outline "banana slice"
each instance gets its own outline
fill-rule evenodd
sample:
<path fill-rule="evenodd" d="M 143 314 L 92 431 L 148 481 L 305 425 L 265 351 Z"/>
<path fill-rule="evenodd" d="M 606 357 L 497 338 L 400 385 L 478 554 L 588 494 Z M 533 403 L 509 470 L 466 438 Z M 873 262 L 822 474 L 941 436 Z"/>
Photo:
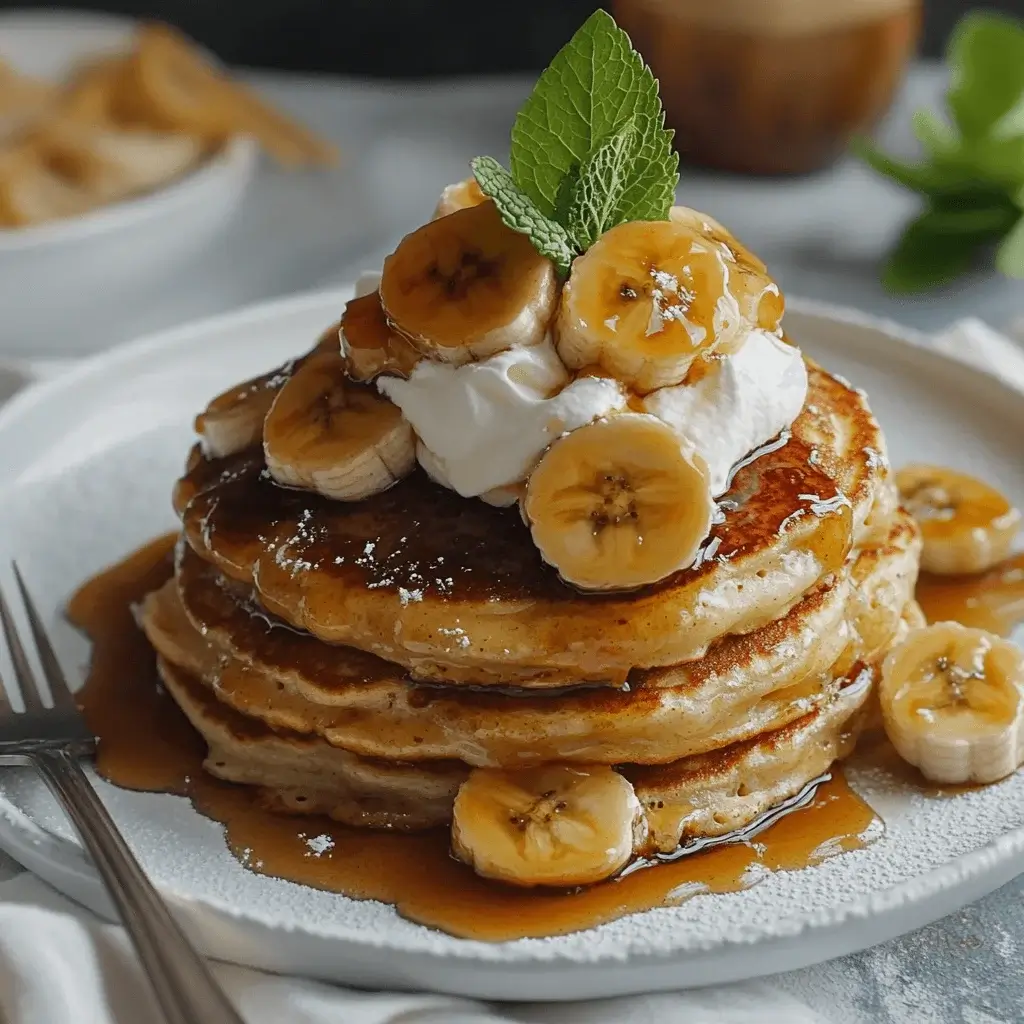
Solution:
<path fill-rule="evenodd" d="M 279 391 L 267 415 L 263 429 L 264 450 L 268 469 L 277 483 L 316 491 L 342 501 L 356 501 L 386 489 L 413 470 L 415 463 L 415 437 L 399 409 L 371 388 L 346 380 L 341 352 L 323 352 L 310 356 Z"/>
<path fill-rule="evenodd" d="M 578 428 L 554 442 L 539 462 L 529 480 L 522 508 L 539 551 L 567 582 L 586 590 L 629 589 L 653 583 L 691 565 L 710 528 L 714 508 L 705 461 L 665 424 L 651 415 L 625 413 Z"/>
<path fill-rule="evenodd" d="M 346 305 L 340 323 L 340 339 L 347 375 L 355 381 L 368 382 L 383 374 L 395 374 L 407 378 L 422 356 L 407 340 L 392 329 L 384 312 L 378 291 L 370 294 L 350 300 Z"/>
<path fill-rule="evenodd" d="M 627 864 L 646 830 L 641 805 L 630 783 L 614 770 L 601 766 L 575 767 L 554 764 L 518 771 L 475 769 L 462 785 L 455 799 L 452 832 L 453 853 L 480 875 L 522 887 L 549 886 L 568 888 L 590 884 L 612 876 Z"/>
<path fill-rule="evenodd" d="M 575 260 L 564 290 L 554 333 L 558 352 L 566 365 L 577 370 L 596 364 L 636 390 L 644 393 L 682 382 L 696 356 L 740 345 L 755 324 L 743 317 L 730 287 L 731 258 L 726 247 L 686 224 L 666 222 L 628 222 L 606 232 L 585 254 Z"/>
<path fill-rule="evenodd" d="M 195 430 L 200 436 L 204 452 L 211 458 L 223 458 L 257 444 L 262 436 L 264 421 L 280 389 L 291 374 L 291 366 L 285 366 L 267 374 L 248 380 L 218 395 L 195 420 Z"/>
<path fill-rule="evenodd" d="M 213 399 L 195 421 L 195 430 L 200 436 L 203 450 L 209 458 L 223 458 L 261 442 L 265 418 L 279 391 L 297 368 L 308 358 L 308 355 L 230 388 Z M 323 331 L 313 352 L 337 352 L 339 324 L 335 323 Z"/>
<path fill-rule="evenodd" d="M 947 468 L 919 464 L 907 466 L 897 472 L 896 479 L 902 503 L 921 526 L 923 541 L 921 567 L 928 572 L 947 575 L 980 573 L 1007 558 L 1020 524 L 1020 512 L 998 491 L 974 477 Z"/>
<path fill-rule="evenodd" d="M 687 207 L 674 206 L 668 215 L 671 221 L 687 225 L 724 247 L 726 255 L 734 264 L 730 278 L 730 285 L 737 298 L 741 311 L 750 322 L 756 323 L 759 328 L 774 333 L 780 332 L 784 306 L 784 300 L 777 286 L 768 274 L 767 267 L 759 257 L 744 245 L 722 224 L 708 215 Z"/>
<path fill-rule="evenodd" d="M 444 217 L 459 210 L 478 205 L 484 202 L 486 198 L 475 178 L 471 177 L 462 181 L 448 185 L 443 191 L 433 214 L 433 219 Z"/>
<path fill-rule="evenodd" d="M 544 339 L 558 299 L 555 266 L 539 254 L 526 237 L 504 226 L 493 202 L 487 201 L 433 221 L 407 236 L 384 262 L 380 294 L 389 322 L 426 356 L 458 366 L 514 347 L 534 345 Z"/>
<path fill-rule="evenodd" d="M 944 622 L 911 631 L 904 642 L 891 651 L 884 663 L 879 695 L 886 732 L 900 755 L 933 781 L 949 784 L 993 782 L 1013 772 L 1024 760 L 1024 654 L 1015 644 L 982 630 L 967 628 L 953 622 Z"/>

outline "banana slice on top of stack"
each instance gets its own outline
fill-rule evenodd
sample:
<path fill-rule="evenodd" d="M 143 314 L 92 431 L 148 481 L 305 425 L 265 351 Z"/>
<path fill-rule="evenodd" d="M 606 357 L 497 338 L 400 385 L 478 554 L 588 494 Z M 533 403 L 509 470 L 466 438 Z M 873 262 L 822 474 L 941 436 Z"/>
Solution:
<path fill-rule="evenodd" d="M 518 502 L 541 555 L 570 583 L 583 590 L 630 589 L 653 583 L 691 565 L 710 527 L 714 498 L 726 489 L 733 465 L 794 422 L 807 396 L 807 373 L 801 355 L 781 338 L 782 299 L 763 263 L 714 220 L 679 206 L 665 222 L 628 222 L 611 229 L 573 262 L 565 283 L 527 237 L 512 230 L 472 178 L 446 187 L 431 221 L 406 236 L 386 260 L 378 283 L 347 304 L 339 329 L 343 370 L 349 381 L 372 384 L 398 411 L 408 430 L 369 460 L 380 470 L 362 480 L 364 488 L 381 488 L 402 477 L 414 458 L 434 480 L 466 497 L 503 505 Z M 352 497 L 351 474 L 339 488 L 311 463 L 300 473 L 269 440 L 268 461 L 277 480 Z M 310 391 L 323 406 L 326 384 L 321 376 Z M 295 422 L 279 413 L 267 423 Z M 307 448 L 294 443 L 288 458 Z"/>

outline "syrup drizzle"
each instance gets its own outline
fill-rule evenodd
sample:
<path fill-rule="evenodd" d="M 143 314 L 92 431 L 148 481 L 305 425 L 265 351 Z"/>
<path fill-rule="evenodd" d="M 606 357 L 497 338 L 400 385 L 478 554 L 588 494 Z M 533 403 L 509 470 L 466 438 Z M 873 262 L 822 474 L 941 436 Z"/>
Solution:
<path fill-rule="evenodd" d="M 1007 638 L 1024 619 L 1024 554 L 1018 554 L 982 574 L 966 576 L 944 576 L 922 573 L 918 582 L 916 596 L 929 622 L 956 621 L 966 626 L 987 630 Z"/>
<path fill-rule="evenodd" d="M 755 826 L 711 844 L 696 844 L 672 862 L 626 872 L 622 877 L 576 892 L 522 890 L 487 882 L 450 856 L 447 829 L 408 834 L 351 829 L 325 818 L 292 816 L 265 810 L 254 790 L 218 780 L 202 771 L 204 745 L 168 694 L 156 685 L 153 653 L 131 615 L 133 604 L 171 577 L 174 536 L 157 540 L 84 585 L 69 603 L 69 618 L 89 635 L 94 645 L 90 676 L 78 699 L 100 741 L 96 767 L 105 778 L 124 788 L 186 795 L 199 812 L 224 824 L 227 844 L 239 861 L 252 871 L 351 896 L 393 903 L 407 918 L 464 937 L 492 941 L 565 934 L 654 907 L 677 905 L 702 893 L 724 893 L 750 888 L 771 872 L 805 868 L 844 851 L 861 848 L 882 833 L 881 822 L 838 774 L 806 789 Z"/>

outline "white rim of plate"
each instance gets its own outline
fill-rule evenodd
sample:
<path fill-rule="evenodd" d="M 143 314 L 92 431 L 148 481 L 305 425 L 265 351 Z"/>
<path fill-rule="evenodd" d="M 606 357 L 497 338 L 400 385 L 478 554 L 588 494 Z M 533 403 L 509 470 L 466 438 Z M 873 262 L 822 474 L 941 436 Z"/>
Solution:
<path fill-rule="evenodd" d="M 229 327 L 239 328 L 270 315 L 285 315 L 345 302 L 352 295 L 352 286 L 314 291 L 260 303 L 153 334 L 87 358 L 79 365 L 54 378 L 28 387 L 0 409 L 0 431 L 28 410 L 85 381 L 201 334 Z M 1024 827 L 1020 827 L 921 875 L 842 904 L 774 922 L 771 941 L 791 940 L 817 930 L 834 929 L 852 920 L 865 919 L 891 912 L 906 904 L 920 902 L 974 876 L 980 875 L 1009 857 L 1024 853 Z M 879 333 L 921 352 L 937 362 L 956 365 L 959 371 L 1000 388 L 1019 401 L 1024 399 L 1024 390 L 991 373 L 934 349 L 923 332 L 852 309 L 812 300 L 795 298 L 787 301 L 787 311 L 838 322 Z M 359 936 L 362 947 L 414 954 L 427 960 L 501 962 L 510 967 L 535 962 L 532 956 L 509 958 L 508 947 L 516 943 L 490 943 L 453 938 L 442 953 L 371 932 Z M 298 929 L 254 911 L 207 898 L 200 899 L 164 885 L 163 894 L 184 909 L 212 910 L 240 923 L 305 934 L 316 939 L 335 941 L 346 937 L 311 922 Z M 80 848 L 38 826 L 0 796 L 0 812 L 18 829 L 53 839 L 84 864 Z M 730 938 L 700 945 L 702 954 L 740 944 L 755 944 L 766 937 L 753 934 L 743 939 Z M 627 951 L 588 958 L 588 965 L 620 963 L 629 958 Z M 680 954 L 678 949 L 668 948 L 662 953 L 644 953 L 643 962 L 668 960 Z M 576 961 L 556 955 L 543 958 L 547 968 Z M 0 484 L 0 498 L 16 484 Z"/>

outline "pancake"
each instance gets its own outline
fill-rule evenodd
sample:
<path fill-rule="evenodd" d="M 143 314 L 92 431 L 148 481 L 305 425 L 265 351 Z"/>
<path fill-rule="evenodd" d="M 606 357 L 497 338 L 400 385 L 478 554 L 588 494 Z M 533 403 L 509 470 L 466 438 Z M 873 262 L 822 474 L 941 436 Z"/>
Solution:
<path fill-rule="evenodd" d="M 274 485 L 265 475 L 260 453 L 252 451 L 214 463 L 195 457 L 175 496 L 189 545 L 228 577 L 255 588 L 263 608 L 328 643 L 348 645 L 404 667 L 417 680 L 455 685 L 557 687 L 602 683 L 623 685 L 632 669 L 678 665 L 701 657 L 721 635 L 754 631 L 784 614 L 827 575 L 841 570 L 851 549 L 865 533 L 875 499 L 892 502 L 883 438 L 861 394 L 810 364 L 810 397 L 790 433 L 739 466 L 698 564 L 654 586 L 627 594 L 579 594 L 542 562 L 517 512 L 464 499 L 416 473 L 386 492 L 357 503 L 340 503 Z"/>
<path fill-rule="evenodd" d="M 360 759 L 316 738 L 275 731 L 221 705 L 207 688 L 184 670 L 158 658 L 161 679 L 210 748 L 204 770 L 229 781 L 256 787 L 266 807 L 298 814 L 323 814 L 352 826 L 414 830 L 448 824 L 464 769 L 454 765 L 444 770 Z M 673 852 L 681 844 L 723 835 L 745 826 L 825 773 L 836 759 L 851 752 L 860 723 L 860 711 L 872 690 L 873 672 L 861 666 L 830 703 L 779 730 L 714 753 L 681 760 L 667 766 L 620 769 L 634 784 L 649 825 L 649 837 L 633 852 L 640 857 Z"/>
<path fill-rule="evenodd" d="M 808 783 L 828 772 L 834 762 L 851 754 L 863 723 L 863 711 L 876 685 L 877 668 L 863 665 L 856 667 L 829 703 L 780 729 L 730 747 L 663 766 L 623 769 L 639 798 L 650 828 L 644 855 L 669 854 L 697 840 L 723 836 L 739 830 L 785 800 L 799 793 Z"/>
<path fill-rule="evenodd" d="M 259 788 L 267 808 L 305 814 L 322 814 L 355 827 L 417 830 L 448 822 L 455 795 L 468 771 L 464 766 L 450 763 L 415 766 L 360 758 L 315 738 L 285 731 L 276 731 L 221 704 L 212 692 L 186 671 L 158 658 L 158 670 L 163 684 L 207 744 L 209 752 L 203 768 L 214 777 Z"/>
<path fill-rule="evenodd" d="M 212 686 L 222 702 L 275 728 L 319 734 L 332 744 L 365 756 L 405 760 L 458 759 L 471 765 L 512 767 L 557 760 L 590 763 L 662 763 L 721 747 L 782 726 L 826 702 L 833 695 L 837 662 L 871 661 L 889 645 L 914 588 L 919 538 L 911 520 L 903 514 L 893 522 L 887 545 L 861 554 L 853 563 L 848 577 L 835 578 L 794 607 L 787 615 L 759 631 L 717 641 L 704 659 L 682 667 L 634 672 L 629 689 L 593 688 L 562 693 L 538 692 L 516 695 L 410 685 L 394 670 L 379 662 L 369 678 L 358 675 L 358 665 L 370 656 L 344 648 L 332 648 L 286 627 L 274 626 L 224 589 L 217 574 L 187 550 L 179 551 L 179 576 L 144 602 L 140 616 L 148 637 L 162 657 Z"/>

